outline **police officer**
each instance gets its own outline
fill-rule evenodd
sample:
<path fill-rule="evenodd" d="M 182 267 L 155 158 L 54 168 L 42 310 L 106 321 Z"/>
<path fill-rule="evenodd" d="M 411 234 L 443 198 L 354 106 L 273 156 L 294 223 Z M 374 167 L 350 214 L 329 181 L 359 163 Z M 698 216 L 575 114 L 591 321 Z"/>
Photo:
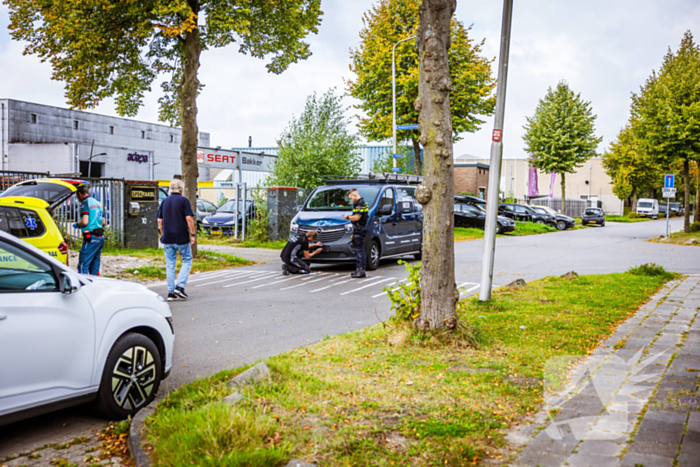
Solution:
<path fill-rule="evenodd" d="M 322 251 L 322 244 L 320 241 L 312 244 L 310 242 L 317 239 L 318 235 L 315 230 L 310 230 L 304 235 L 298 236 L 294 241 L 290 240 L 282 251 L 281 255 L 283 276 L 290 273 L 297 274 L 310 274 L 311 270 L 305 261 L 311 258 Z M 316 248 L 313 252 L 310 252 L 310 248 Z"/>
<path fill-rule="evenodd" d="M 366 265 L 366 254 L 364 244 L 367 231 L 367 226 L 369 214 L 369 209 L 367 205 L 356 189 L 350 189 L 348 195 L 349 199 L 353 202 L 353 209 L 352 214 L 344 214 L 342 218 L 351 220 L 353 225 L 352 244 L 356 254 L 356 271 L 350 275 L 353 278 L 362 278 L 366 277 L 365 271 Z"/>
<path fill-rule="evenodd" d="M 104 235 L 104 213 L 102 204 L 90 195 L 87 187 L 83 185 L 78 188 L 76 195 L 81 204 L 80 213 L 80 220 L 72 226 L 76 228 L 80 228 L 83 234 L 83 240 L 79 255 L 78 272 L 82 274 L 99 275 L 101 257 L 101 253 L 105 242 Z"/>

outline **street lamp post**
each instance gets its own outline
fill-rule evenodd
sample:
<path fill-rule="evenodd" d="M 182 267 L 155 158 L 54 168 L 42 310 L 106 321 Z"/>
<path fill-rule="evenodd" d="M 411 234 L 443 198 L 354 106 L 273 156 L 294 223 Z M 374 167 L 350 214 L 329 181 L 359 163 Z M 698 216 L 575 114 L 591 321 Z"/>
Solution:
<path fill-rule="evenodd" d="M 394 156 L 397 152 L 397 132 L 396 125 L 397 127 L 396 106 L 396 87 L 395 54 L 395 50 L 398 45 L 403 42 L 417 38 L 413 36 L 396 42 L 392 49 L 392 124 L 393 146 L 393 151 L 392 155 L 393 163 L 393 168 L 397 167 L 397 161 Z"/>
<path fill-rule="evenodd" d="M 497 85 L 496 107 L 495 122 L 492 138 L 489 177 L 489 190 L 485 223 L 484 243 L 479 300 L 483 302 L 491 299 L 497 218 L 499 198 L 499 191 L 502 155 L 502 138 L 504 118 L 508 63 L 511 29 L 513 0 L 504 0 L 504 5 L 502 21 L 502 27 Z"/>

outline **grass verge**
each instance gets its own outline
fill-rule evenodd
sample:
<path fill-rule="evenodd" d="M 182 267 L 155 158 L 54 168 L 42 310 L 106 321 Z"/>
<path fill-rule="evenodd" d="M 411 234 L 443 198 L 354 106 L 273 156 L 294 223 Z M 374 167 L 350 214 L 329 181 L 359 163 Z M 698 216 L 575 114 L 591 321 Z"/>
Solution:
<path fill-rule="evenodd" d="M 199 244 L 206 245 L 219 245 L 246 248 L 261 248 L 277 250 L 283 249 L 287 242 L 284 240 L 263 242 L 257 241 L 244 241 L 242 242 L 234 240 L 231 236 L 220 236 L 210 235 L 200 232 L 197 239 Z"/>
<path fill-rule="evenodd" d="M 131 256 L 150 260 L 148 265 L 127 269 L 117 277 L 124 278 L 155 279 L 166 279 L 164 250 L 151 248 L 138 250 L 115 247 L 105 247 L 102 252 L 102 256 Z M 251 261 L 236 256 L 215 252 L 199 251 L 197 257 L 193 258 L 191 270 L 192 273 L 210 271 L 253 264 Z M 179 256 L 176 265 L 179 271 L 181 260 Z"/>
<path fill-rule="evenodd" d="M 546 233 L 557 232 L 557 228 L 544 224 L 529 222 L 516 222 L 516 227 L 515 231 L 506 233 L 498 236 L 508 237 L 506 236 L 523 236 L 536 235 Z M 454 237 L 456 242 L 462 241 L 466 241 L 483 238 L 484 234 L 483 230 L 476 228 L 471 228 L 455 227 Z"/>
<path fill-rule="evenodd" d="M 606 215 L 605 217 L 606 221 L 612 222 L 631 223 L 640 222 L 644 222 L 654 220 L 650 218 L 643 218 L 639 217 L 635 218 L 631 218 L 626 215 L 622 216 L 618 215 Z"/>
<path fill-rule="evenodd" d="M 362 466 L 419 465 L 471 465 L 490 457 L 507 465 L 506 459 L 499 459 L 499 448 L 505 445 L 504 431 L 523 422 L 539 408 L 543 395 L 543 369 L 548 359 L 562 355 L 584 355 L 614 332 L 615 327 L 631 314 L 667 281 L 668 277 L 639 270 L 636 274 L 628 273 L 579 277 L 572 279 L 548 278 L 528 284 L 527 288 L 497 290 L 492 301 L 483 305 L 474 298 L 459 303 L 459 319 L 478 337 L 479 347 L 456 344 L 411 330 L 407 325 L 387 323 L 331 338 L 267 359 L 272 375 L 269 381 L 242 389 L 245 399 L 233 408 L 218 401 L 231 391 L 225 383 L 241 369 L 225 371 L 177 389 L 159 404 L 155 414 L 147 420 L 147 440 L 155 466 L 185 465 L 218 466 L 281 466 L 293 458 L 324 465 Z"/>
<path fill-rule="evenodd" d="M 652 238 L 647 240 L 648 242 L 661 243 L 669 243 L 683 245 L 687 242 L 693 239 L 698 243 L 692 244 L 689 245 L 694 246 L 700 246 L 700 232 L 692 232 L 688 233 L 680 232 L 675 232 L 677 233 L 672 233 L 668 240 L 663 240 L 663 242 L 661 238 Z"/>

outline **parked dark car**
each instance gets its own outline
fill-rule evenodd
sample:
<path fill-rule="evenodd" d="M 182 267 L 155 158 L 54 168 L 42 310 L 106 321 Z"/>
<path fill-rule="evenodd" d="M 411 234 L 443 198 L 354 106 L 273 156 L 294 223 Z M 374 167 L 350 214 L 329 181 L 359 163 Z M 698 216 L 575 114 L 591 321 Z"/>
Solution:
<path fill-rule="evenodd" d="M 574 228 L 575 224 L 575 219 L 556 212 L 552 209 L 546 206 L 533 206 L 535 205 L 529 207 L 539 213 L 545 214 L 549 214 L 555 216 L 555 226 L 559 231 L 564 230 L 570 228 Z"/>
<path fill-rule="evenodd" d="M 666 217 L 666 215 L 668 207 L 666 204 L 659 204 L 659 216 L 662 217 Z M 673 212 L 672 210 L 671 212 Z"/>
<path fill-rule="evenodd" d="M 504 203 L 499 205 L 499 215 L 501 215 L 512 219 L 516 221 L 521 221 L 541 223 L 556 226 L 556 221 L 555 216 L 548 214 L 544 214 L 537 212 L 529 206 L 512 203 Z"/>
<path fill-rule="evenodd" d="M 484 229 L 485 225 L 486 212 L 483 206 L 486 202 L 480 198 L 464 195 L 455 195 L 454 218 L 456 227 L 468 227 Z M 499 234 L 511 232 L 515 231 L 515 221 L 503 216 L 498 216 L 497 219 L 496 233 Z"/>
<path fill-rule="evenodd" d="M 204 218 L 214 213 L 217 209 L 216 205 L 206 200 L 202 200 L 198 199 L 196 207 L 196 215 L 197 229 L 201 230 L 202 226 L 202 222 Z"/>
<path fill-rule="evenodd" d="M 202 229 L 207 233 L 211 235 L 233 235 L 235 231 L 235 206 L 236 200 L 228 200 L 214 212 L 202 220 Z M 246 200 L 246 224 L 255 217 L 255 205 L 253 200 Z M 242 225 L 243 215 L 243 203 L 241 199 L 238 202 L 238 219 L 239 229 Z"/>
<path fill-rule="evenodd" d="M 582 217 L 582 224 L 585 226 L 589 224 L 594 224 L 602 226 L 605 226 L 605 213 L 599 208 L 588 208 L 583 211 Z"/>

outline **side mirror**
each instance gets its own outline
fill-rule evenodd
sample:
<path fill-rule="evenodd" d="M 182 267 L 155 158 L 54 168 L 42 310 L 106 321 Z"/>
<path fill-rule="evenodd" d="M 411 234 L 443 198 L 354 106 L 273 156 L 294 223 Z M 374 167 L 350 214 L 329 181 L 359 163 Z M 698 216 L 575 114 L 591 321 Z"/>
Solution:
<path fill-rule="evenodd" d="M 393 210 L 393 206 L 391 205 L 384 205 L 380 208 L 379 213 L 381 215 L 388 215 L 392 214 Z"/>
<path fill-rule="evenodd" d="M 299 205 L 296 207 L 296 211 L 299 212 L 302 210 L 303 206 L 304 205 Z"/>
<path fill-rule="evenodd" d="M 71 294 L 77 291 L 79 288 L 73 281 L 72 276 L 65 272 L 62 272 L 60 275 L 59 286 L 60 292 L 66 294 Z"/>

